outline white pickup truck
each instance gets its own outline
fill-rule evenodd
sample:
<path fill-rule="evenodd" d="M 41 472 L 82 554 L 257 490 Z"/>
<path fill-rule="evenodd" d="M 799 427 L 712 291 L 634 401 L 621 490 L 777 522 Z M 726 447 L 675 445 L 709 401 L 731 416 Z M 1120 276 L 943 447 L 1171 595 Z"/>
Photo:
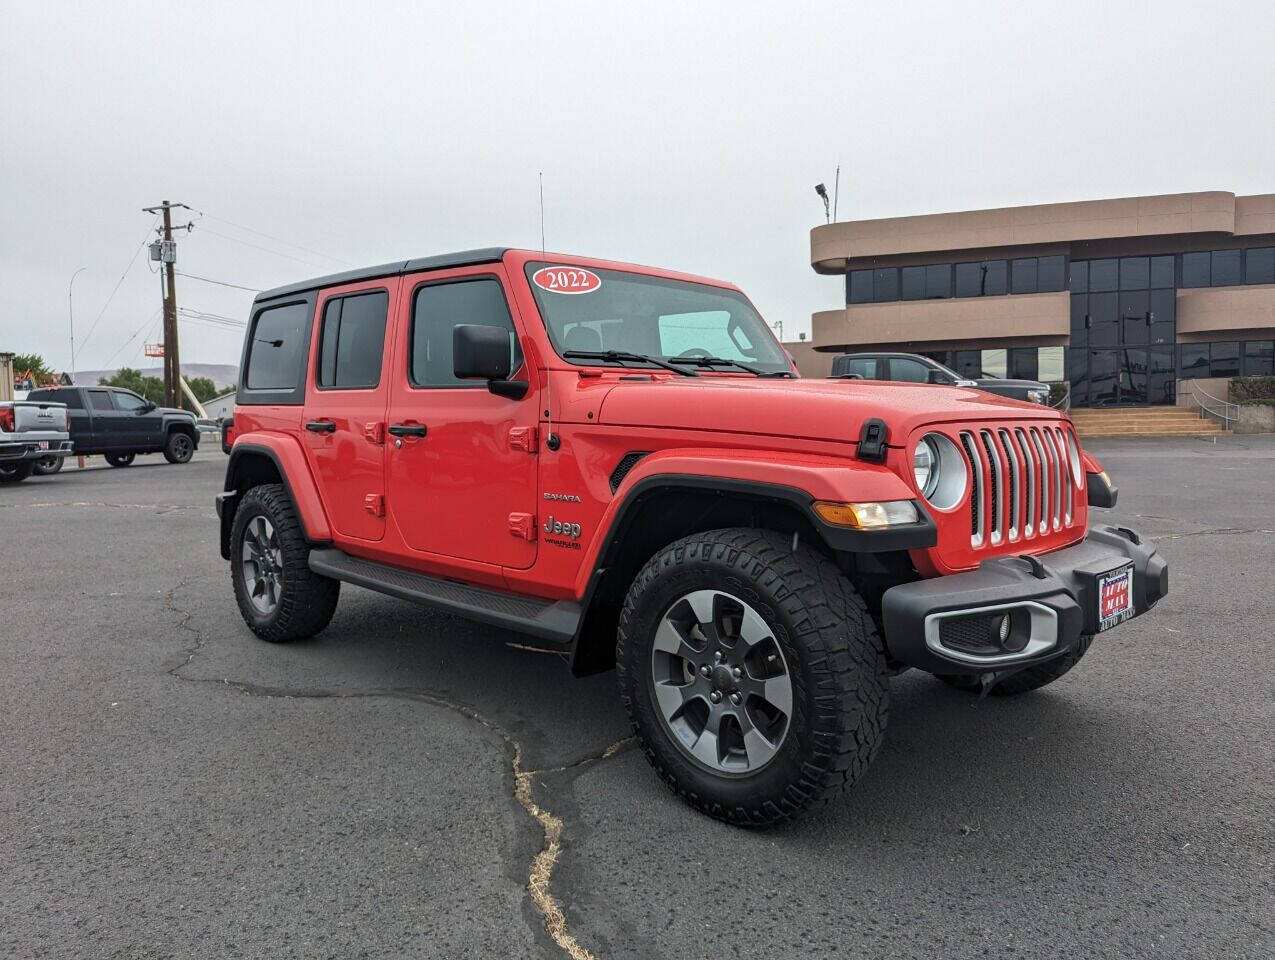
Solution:
<path fill-rule="evenodd" d="M 69 416 L 66 404 L 47 401 L 0 401 L 0 484 L 20 482 L 30 476 L 37 463 L 52 458 L 58 461 L 73 451 L 69 433 Z"/>

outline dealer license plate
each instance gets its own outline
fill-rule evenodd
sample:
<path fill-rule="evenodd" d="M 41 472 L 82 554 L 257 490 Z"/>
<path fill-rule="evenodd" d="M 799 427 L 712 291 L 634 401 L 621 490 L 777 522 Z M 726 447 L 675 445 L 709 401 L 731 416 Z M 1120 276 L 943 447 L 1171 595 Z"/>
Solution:
<path fill-rule="evenodd" d="M 38 450 L 49 450 L 49 441 L 44 440 L 42 441 L 38 441 Z"/>
<path fill-rule="evenodd" d="M 1129 619 L 1134 615 L 1134 608 L 1132 591 L 1133 581 L 1133 567 L 1131 565 L 1102 574 L 1097 577 L 1098 589 L 1098 632 L 1104 631 Z"/>

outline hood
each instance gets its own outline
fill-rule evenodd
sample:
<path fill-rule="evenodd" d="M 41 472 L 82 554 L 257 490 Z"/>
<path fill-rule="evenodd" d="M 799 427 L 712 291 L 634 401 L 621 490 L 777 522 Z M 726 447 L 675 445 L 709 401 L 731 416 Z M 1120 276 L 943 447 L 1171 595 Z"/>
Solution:
<path fill-rule="evenodd" d="M 864 422 L 877 417 L 888 425 L 892 445 L 921 425 L 941 422 L 1015 419 L 1047 420 L 1061 419 L 1057 411 L 1034 404 L 1002 397 L 971 388 L 860 380 L 775 379 L 703 376 L 697 379 L 679 378 L 617 383 L 606 395 L 599 412 L 599 423 L 619 426 L 656 427 L 852 442 L 857 442 Z"/>
<path fill-rule="evenodd" d="M 161 414 L 165 416 L 182 416 L 189 417 L 193 419 L 197 419 L 193 412 L 177 408 L 171 408 L 158 406 L 150 413 L 155 414 Z"/>

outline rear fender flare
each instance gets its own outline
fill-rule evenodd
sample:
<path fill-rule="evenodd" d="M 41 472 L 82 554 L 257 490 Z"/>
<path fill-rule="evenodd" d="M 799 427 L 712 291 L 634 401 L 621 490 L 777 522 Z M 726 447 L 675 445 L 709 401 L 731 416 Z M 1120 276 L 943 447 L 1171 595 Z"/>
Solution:
<path fill-rule="evenodd" d="M 264 457 L 272 461 L 297 511 L 306 538 L 311 544 L 331 541 L 331 528 L 305 455 L 299 443 L 290 435 L 261 431 L 238 435 L 230 451 L 222 502 L 223 556 L 228 548 L 228 532 L 238 500 L 244 491 L 239 488 L 237 474 L 245 459 L 251 457 Z"/>

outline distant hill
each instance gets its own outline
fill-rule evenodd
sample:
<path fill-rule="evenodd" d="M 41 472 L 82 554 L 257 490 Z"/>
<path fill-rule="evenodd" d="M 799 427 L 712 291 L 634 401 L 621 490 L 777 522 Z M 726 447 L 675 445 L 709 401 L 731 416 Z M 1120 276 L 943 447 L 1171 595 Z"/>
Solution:
<path fill-rule="evenodd" d="M 212 380 L 219 388 L 238 384 L 238 369 L 237 365 L 220 364 L 182 363 L 182 375 L 188 379 L 195 377 L 205 377 Z M 80 385 L 97 385 L 101 379 L 113 377 L 119 368 L 107 370 L 77 370 L 75 377 L 76 383 Z M 141 368 L 142 375 L 163 379 L 162 366 Z"/>

